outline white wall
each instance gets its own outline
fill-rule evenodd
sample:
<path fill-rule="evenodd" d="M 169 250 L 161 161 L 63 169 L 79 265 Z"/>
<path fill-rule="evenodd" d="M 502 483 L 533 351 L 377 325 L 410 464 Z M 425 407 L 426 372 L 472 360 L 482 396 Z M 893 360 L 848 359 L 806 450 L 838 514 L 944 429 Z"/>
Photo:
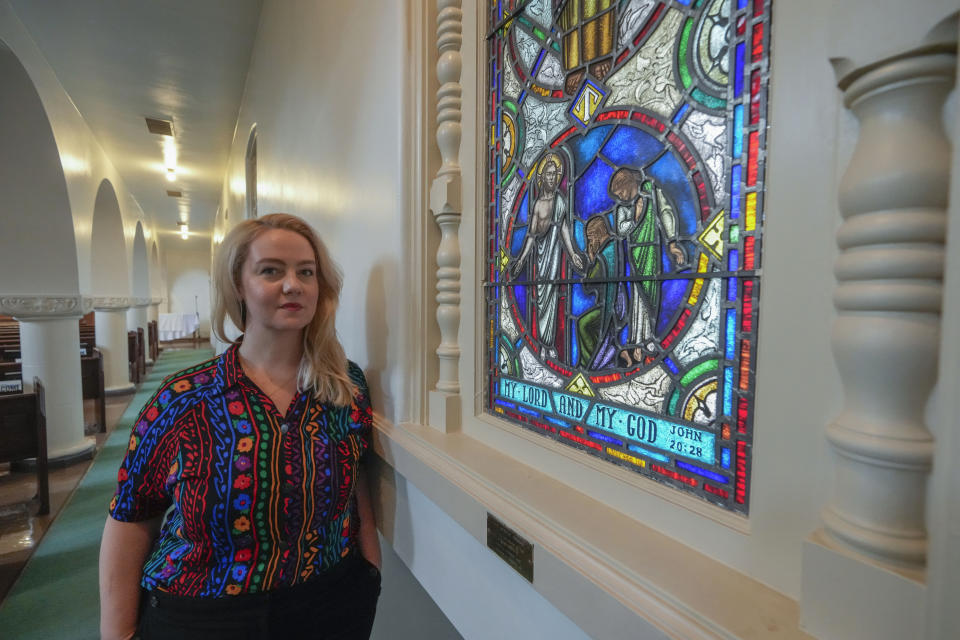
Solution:
<path fill-rule="evenodd" d="M 401 165 L 400 161 L 402 70 L 400 3 L 365 0 L 349 3 L 265 2 L 232 147 L 220 211 L 229 211 L 229 220 L 220 219 L 215 236 L 243 219 L 245 208 L 245 158 L 250 129 L 256 124 L 258 164 L 258 213 L 288 212 L 303 217 L 316 227 L 345 276 L 337 327 L 348 356 L 365 369 L 377 409 L 393 420 L 402 382 L 397 354 L 400 331 L 390 320 L 397 317 L 401 298 L 399 275 L 401 244 Z"/>
<path fill-rule="evenodd" d="M 170 313 L 185 313 L 192 314 L 199 309 L 200 321 L 200 335 L 206 337 L 210 335 L 210 260 L 209 251 L 201 250 L 183 250 L 169 249 L 166 253 L 167 262 L 168 306 Z"/>

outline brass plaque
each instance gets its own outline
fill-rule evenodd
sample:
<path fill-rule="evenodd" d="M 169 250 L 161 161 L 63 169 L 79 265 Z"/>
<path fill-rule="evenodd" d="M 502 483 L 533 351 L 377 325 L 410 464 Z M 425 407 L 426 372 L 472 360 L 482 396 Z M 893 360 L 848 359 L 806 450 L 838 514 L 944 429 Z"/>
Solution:
<path fill-rule="evenodd" d="M 527 540 L 488 512 L 487 517 L 487 546 L 522 576 L 532 583 L 533 579 L 533 545 Z"/>

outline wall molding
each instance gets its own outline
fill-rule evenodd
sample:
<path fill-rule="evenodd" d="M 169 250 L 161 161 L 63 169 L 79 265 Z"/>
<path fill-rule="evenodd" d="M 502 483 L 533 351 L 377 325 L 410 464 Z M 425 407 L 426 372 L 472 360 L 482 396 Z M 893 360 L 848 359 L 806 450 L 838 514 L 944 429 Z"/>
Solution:
<path fill-rule="evenodd" d="M 392 425 L 377 417 L 375 451 L 385 463 L 379 482 L 389 484 L 392 480 L 382 474 L 390 468 L 407 479 L 485 546 L 485 513 L 490 512 L 535 544 L 534 588 L 592 637 L 611 637 L 611 629 L 635 629 L 642 618 L 669 637 L 696 639 L 746 639 L 809 638 L 798 626 L 798 606 L 793 600 L 687 546 L 483 444 L 464 433 L 445 434 L 425 425 L 410 424 Z M 614 614 L 594 616 L 581 605 L 585 599 Z M 379 509 L 390 510 L 389 489 L 383 484 L 373 493 L 385 502 Z M 538 582 L 536 575 L 573 575 L 572 580 Z M 389 517 L 378 519 L 387 538 L 391 538 Z M 708 591 L 700 587 L 705 581 L 712 585 Z"/>
<path fill-rule="evenodd" d="M 114 311 L 125 310 L 131 306 L 131 298 L 122 296 L 100 296 L 92 298 L 94 311 Z"/>
<path fill-rule="evenodd" d="M 65 296 L 23 295 L 0 295 L 0 313 L 12 316 L 21 320 L 81 316 L 89 312 L 93 307 L 91 298 L 79 295 Z"/>

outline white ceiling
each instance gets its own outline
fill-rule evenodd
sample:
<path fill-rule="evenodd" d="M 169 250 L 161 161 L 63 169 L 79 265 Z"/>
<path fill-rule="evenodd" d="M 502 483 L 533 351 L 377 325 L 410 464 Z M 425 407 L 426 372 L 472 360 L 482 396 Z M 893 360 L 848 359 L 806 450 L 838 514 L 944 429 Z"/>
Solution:
<path fill-rule="evenodd" d="M 209 242 L 261 8 L 261 0 L 9 0 L 143 210 L 156 221 L 161 243 L 168 248 L 209 248 Z M 177 182 L 167 182 L 163 162 L 162 137 L 147 132 L 144 116 L 173 120 L 178 154 Z M 186 215 L 191 232 L 199 232 L 188 241 L 179 240 L 176 223 Z M 166 189 L 181 190 L 184 198 L 177 199 L 166 196 Z"/>

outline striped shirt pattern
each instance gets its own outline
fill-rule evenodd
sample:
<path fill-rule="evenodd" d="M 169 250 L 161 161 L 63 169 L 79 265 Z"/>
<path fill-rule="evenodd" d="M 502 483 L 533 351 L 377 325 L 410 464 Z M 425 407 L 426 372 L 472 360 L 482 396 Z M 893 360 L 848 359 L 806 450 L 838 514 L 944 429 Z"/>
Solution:
<path fill-rule="evenodd" d="M 297 392 L 285 416 L 242 371 L 235 344 L 220 356 L 168 377 L 144 408 L 132 429 L 128 450 L 118 473 L 118 487 L 110 506 L 110 515 L 118 521 L 143 521 L 167 513 L 160 534 L 144 566 L 142 586 L 179 595 L 199 597 L 219 597 L 269 590 L 303 583 L 334 566 L 354 549 L 358 524 L 353 493 L 359 463 L 368 446 L 372 420 L 367 384 L 360 368 L 350 361 L 348 373 L 359 391 L 350 407 L 320 403 L 307 392 Z"/>

